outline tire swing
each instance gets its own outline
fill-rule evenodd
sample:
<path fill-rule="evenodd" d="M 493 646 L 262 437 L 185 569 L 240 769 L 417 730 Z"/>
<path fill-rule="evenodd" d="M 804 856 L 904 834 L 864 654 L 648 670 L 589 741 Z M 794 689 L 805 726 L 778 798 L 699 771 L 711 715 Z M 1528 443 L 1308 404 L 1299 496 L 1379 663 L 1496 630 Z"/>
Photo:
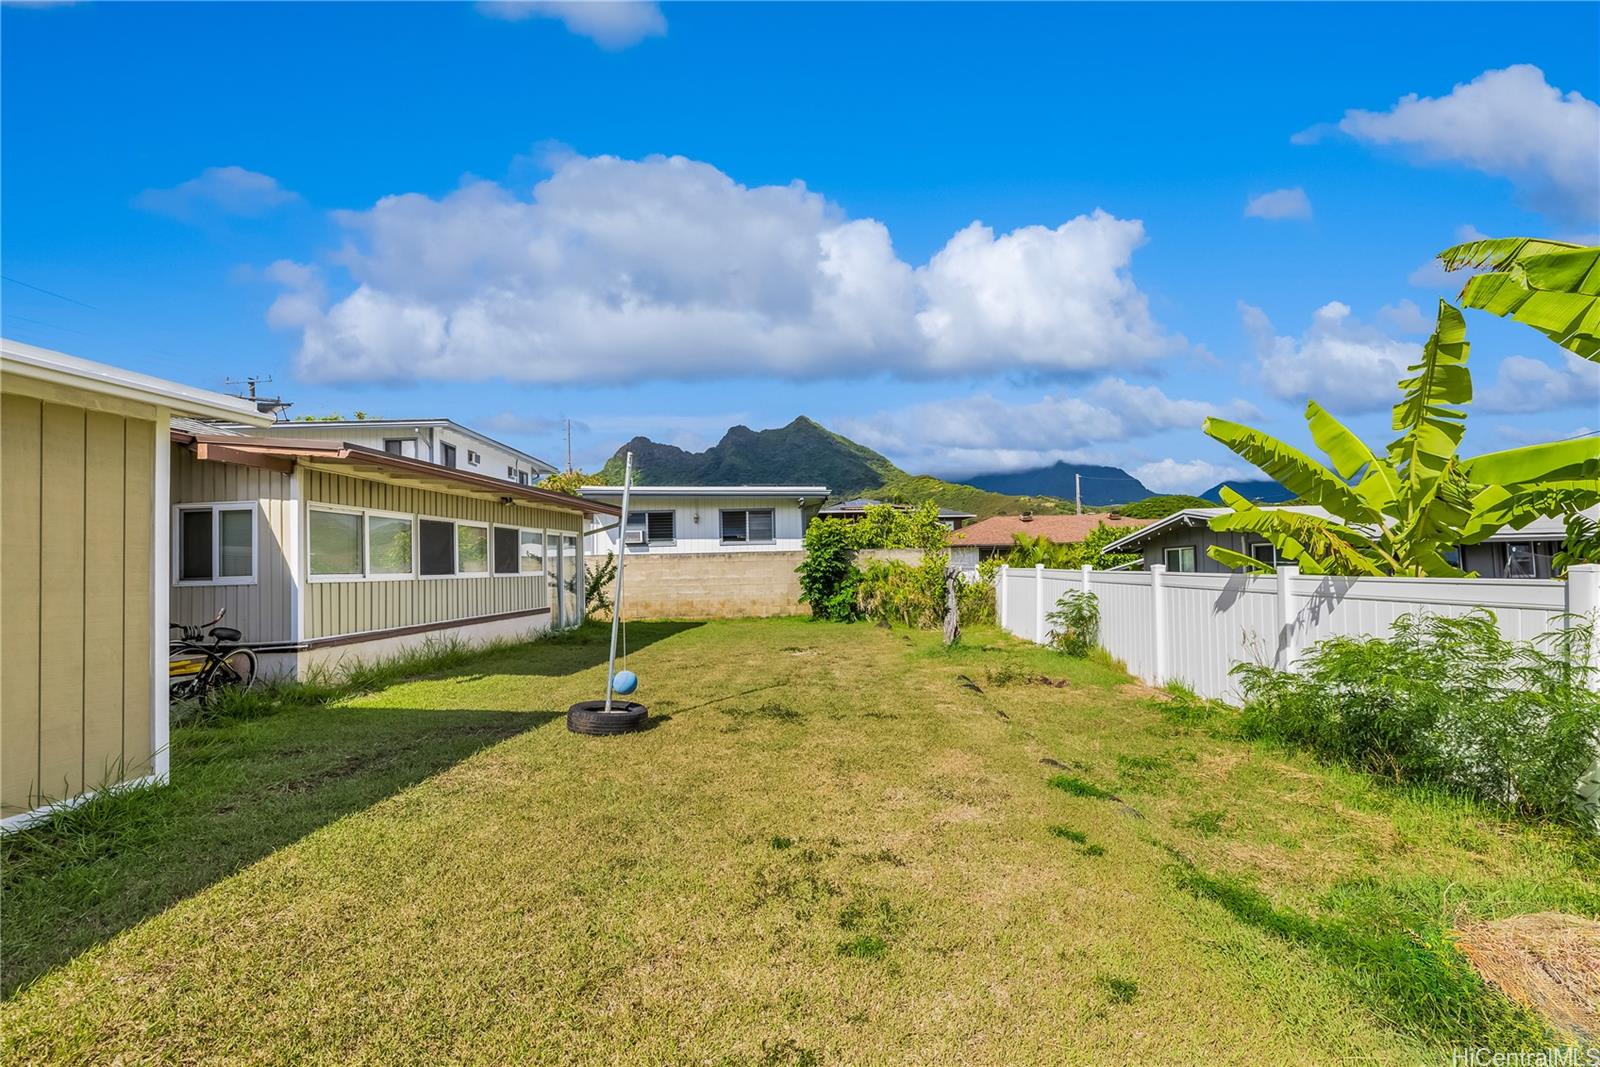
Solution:
<path fill-rule="evenodd" d="M 634 693 L 638 683 L 637 675 L 626 669 L 626 628 L 622 621 L 624 565 L 626 557 L 624 538 L 618 533 L 618 552 L 613 599 L 613 614 L 607 670 L 607 687 L 605 699 L 581 701 L 572 705 L 567 712 L 567 728 L 577 734 L 600 736 L 626 733 L 643 729 L 648 720 L 648 712 L 645 705 L 630 700 L 616 700 L 615 696 L 626 696 Z M 625 529 L 630 495 L 633 457 L 630 451 L 626 457 L 619 529 Z M 623 670 L 616 671 L 619 631 L 622 635 Z"/>

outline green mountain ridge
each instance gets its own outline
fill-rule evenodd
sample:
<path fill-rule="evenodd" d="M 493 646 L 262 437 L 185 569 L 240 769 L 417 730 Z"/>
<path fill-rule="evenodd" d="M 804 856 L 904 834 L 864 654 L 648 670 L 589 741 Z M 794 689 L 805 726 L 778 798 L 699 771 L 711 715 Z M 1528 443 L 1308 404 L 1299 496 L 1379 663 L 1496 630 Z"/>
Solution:
<path fill-rule="evenodd" d="M 841 500 L 864 495 L 911 505 L 932 499 L 941 507 L 973 513 L 980 518 L 1026 511 L 1049 513 L 1071 511 L 1072 503 L 1051 497 L 1009 495 L 904 472 L 882 455 L 801 415 L 784 427 L 757 431 L 744 426 L 731 427 L 717 444 L 702 452 L 691 452 L 639 436 L 620 447 L 596 476 L 602 484 L 618 485 L 622 481 L 625 453 L 633 451 L 636 484 L 671 485 L 826 484 L 833 499 Z"/>

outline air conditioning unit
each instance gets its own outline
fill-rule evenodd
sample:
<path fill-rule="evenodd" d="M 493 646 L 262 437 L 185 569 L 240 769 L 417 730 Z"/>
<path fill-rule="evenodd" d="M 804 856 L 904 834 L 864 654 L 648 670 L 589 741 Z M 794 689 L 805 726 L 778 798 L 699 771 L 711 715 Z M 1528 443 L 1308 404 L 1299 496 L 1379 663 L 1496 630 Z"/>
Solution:
<path fill-rule="evenodd" d="M 625 531 L 624 536 L 624 543 L 631 545 L 642 545 L 647 544 L 647 536 L 644 530 L 633 529 Z"/>

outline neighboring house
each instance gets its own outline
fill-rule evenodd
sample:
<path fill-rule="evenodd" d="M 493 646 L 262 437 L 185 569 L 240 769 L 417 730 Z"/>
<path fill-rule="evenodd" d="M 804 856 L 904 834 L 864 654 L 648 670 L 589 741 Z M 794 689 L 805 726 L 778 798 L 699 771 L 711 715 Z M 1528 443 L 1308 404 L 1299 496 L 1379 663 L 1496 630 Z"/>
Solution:
<path fill-rule="evenodd" d="M 448 419 L 424 419 L 410 420 L 370 419 L 362 420 L 277 422 L 263 431 L 250 431 L 267 436 L 350 444 L 523 485 L 537 484 L 544 476 L 557 471 L 553 465 Z M 220 426 L 219 432 L 238 431 L 238 426 Z"/>
<path fill-rule="evenodd" d="M 1105 546 L 1104 552 L 1143 552 L 1145 567 L 1164 563 L 1169 571 L 1227 573 L 1232 569 L 1209 558 L 1206 549 L 1214 544 L 1249 555 L 1273 566 L 1278 561 L 1274 547 L 1254 534 L 1211 531 L 1209 519 L 1230 512 L 1227 508 L 1210 508 L 1179 511 Z M 1460 547 L 1450 561 L 1485 578 L 1519 577 L 1551 578 L 1551 560 L 1565 539 L 1563 521 L 1555 519 L 1538 519 L 1521 530 L 1503 529 L 1480 543 Z M 1296 505 L 1286 509 L 1328 518 L 1323 508 Z M 1600 513 L 1600 509 L 1591 509 L 1590 515 Z"/>
<path fill-rule="evenodd" d="M 827 486 L 775 485 L 729 486 L 635 486 L 631 488 L 629 514 L 623 526 L 589 532 L 587 551 L 598 556 L 615 551 L 620 535 L 630 554 L 702 554 L 707 553 L 801 551 L 805 527 L 828 495 Z M 620 507 L 622 487 L 591 485 L 578 489 L 585 500 L 603 501 L 614 510 Z"/>
<path fill-rule="evenodd" d="M 951 564 L 968 573 L 973 573 L 982 559 L 1009 553 L 1016 546 L 1015 535 L 1041 536 L 1058 544 L 1079 543 L 1101 525 L 1132 530 L 1148 525 L 1152 520 L 1112 516 L 1102 512 L 1079 515 L 1044 515 L 996 516 L 981 520 L 954 531 L 948 537 Z"/>
<path fill-rule="evenodd" d="M 293 437 L 275 427 L 271 434 L 208 433 L 192 423 L 171 431 L 170 450 L 172 493 L 171 602 L 173 619 L 201 623 L 226 607 L 227 619 L 262 656 L 263 672 L 292 673 L 352 656 L 368 660 L 438 638 L 474 642 L 576 624 L 584 603 L 582 535 L 586 516 L 619 514 L 612 506 L 351 442 Z"/>
<path fill-rule="evenodd" d="M 167 664 L 170 500 L 166 450 L 172 413 L 250 424 L 267 422 L 252 403 L 8 340 L 0 340 L 0 675 L 0 828 L 17 829 L 105 789 L 168 779 L 168 668 Z"/>
<path fill-rule="evenodd" d="M 828 506 L 817 511 L 817 517 L 843 519 L 849 521 L 855 521 L 864 517 L 868 507 L 883 506 L 886 502 L 869 498 L 857 498 Z M 976 518 L 975 514 L 940 508 L 938 514 L 939 522 L 953 530 L 957 530 Z M 915 509 L 910 505 L 893 502 L 892 506 L 899 510 L 908 512 Z"/>

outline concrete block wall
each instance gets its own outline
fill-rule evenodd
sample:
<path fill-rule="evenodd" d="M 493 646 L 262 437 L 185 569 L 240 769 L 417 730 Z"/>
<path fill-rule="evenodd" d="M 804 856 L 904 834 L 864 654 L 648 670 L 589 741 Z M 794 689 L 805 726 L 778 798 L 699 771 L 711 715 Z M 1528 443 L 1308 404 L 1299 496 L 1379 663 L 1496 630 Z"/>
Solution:
<path fill-rule="evenodd" d="M 799 602 L 800 586 L 796 570 L 805 555 L 800 551 L 630 555 L 625 565 L 624 586 L 625 614 L 630 618 L 709 618 L 758 617 L 809 613 L 809 608 Z"/>

